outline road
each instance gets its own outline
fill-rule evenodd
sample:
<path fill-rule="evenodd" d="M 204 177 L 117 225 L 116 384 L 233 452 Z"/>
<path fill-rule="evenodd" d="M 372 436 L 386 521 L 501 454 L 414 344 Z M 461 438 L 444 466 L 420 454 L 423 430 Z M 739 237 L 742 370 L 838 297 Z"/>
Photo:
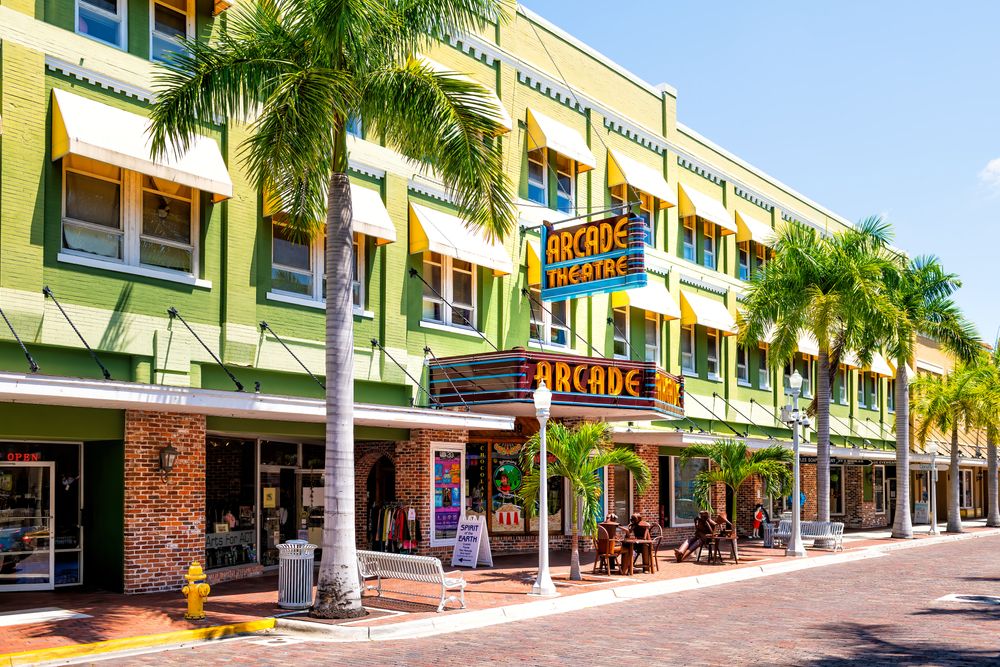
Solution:
<path fill-rule="evenodd" d="M 266 645 L 260 638 L 248 638 L 108 661 L 98 665 L 282 665 L 388 665 L 442 667 L 557 665 L 804 665 L 822 667 L 857 665 L 1000 665 L 1000 604 L 936 601 L 949 594 L 1000 596 L 1000 536 L 897 551 L 881 557 L 601 607 L 532 620 L 416 640 L 346 644 L 303 642 L 278 647 Z"/>

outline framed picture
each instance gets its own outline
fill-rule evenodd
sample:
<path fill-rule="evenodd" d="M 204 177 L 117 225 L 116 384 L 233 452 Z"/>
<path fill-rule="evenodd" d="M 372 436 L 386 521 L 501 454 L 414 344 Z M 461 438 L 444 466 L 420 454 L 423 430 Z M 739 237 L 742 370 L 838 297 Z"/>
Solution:
<path fill-rule="evenodd" d="M 225 522 L 220 523 L 214 523 L 214 532 L 219 533 L 224 533 L 229 532 L 229 524 Z"/>

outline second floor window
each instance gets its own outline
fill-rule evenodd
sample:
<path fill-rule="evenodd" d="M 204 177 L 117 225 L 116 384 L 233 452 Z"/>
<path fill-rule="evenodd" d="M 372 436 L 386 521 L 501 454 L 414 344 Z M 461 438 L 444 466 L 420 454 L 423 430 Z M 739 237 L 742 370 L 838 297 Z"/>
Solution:
<path fill-rule="evenodd" d="M 271 291 L 288 294 L 319 302 L 325 301 L 326 291 L 326 268 L 325 235 L 310 239 L 293 233 L 284 225 L 279 222 L 272 222 L 272 252 Z M 363 309 L 365 302 L 365 284 L 366 266 L 364 237 L 360 234 L 353 234 L 352 298 L 355 310 Z"/>
<path fill-rule="evenodd" d="M 182 50 L 178 39 L 191 36 L 193 32 L 192 26 L 193 14 L 191 7 L 193 0 L 153 0 L 152 5 L 153 14 L 151 23 L 152 27 L 151 33 L 150 56 L 153 60 L 166 60 L 171 54 Z"/>
<path fill-rule="evenodd" d="M 737 346 L 736 355 L 736 376 L 738 384 L 748 386 L 750 385 L 748 350 L 742 346 Z"/>
<path fill-rule="evenodd" d="M 627 308 L 614 308 L 612 320 L 613 326 L 613 354 L 615 359 L 629 359 L 629 314 Z"/>
<path fill-rule="evenodd" d="M 705 221 L 703 224 L 703 251 L 702 262 L 703 266 L 711 269 L 715 269 L 717 265 L 715 224 Z"/>
<path fill-rule="evenodd" d="M 543 206 L 548 206 L 547 195 L 547 184 L 546 153 L 544 148 L 533 150 L 528 152 L 528 199 Z"/>
<path fill-rule="evenodd" d="M 475 265 L 463 260 L 456 259 L 433 252 L 425 252 L 423 258 L 423 278 L 431 287 L 424 286 L 422 317 L 424 321 L 465 328 L 474 328 L 476 321 L 476 296 Z"/>
<path fill-rule="evenodd" d="M 645 223 L 645 244 L 651 246 L 655 245 L 655 230 L 654 197 L 638 191 L 632 191 L 637 192 L 640 204 L 638 215 Z M 615 214 L 622 210 L 616 207 L 622 207 L 629 202 L 629 195 L 627 183 L 610 187 L 612 206 L 616 208 Z M 629 215 L 634 211 L 630 209 L 623 212 Z"/>
<path fill-rule="evenodd" d="M 847 372 L 846 368 L 842 366 L 838 373 L 838 378 L 839 382 L 837 390 L 837 402 L 841 404 L 847 404 Z"/>
<path fill-rule="evenodd" d="M 693 262 L 696 262 L 695 217 L 688 217 L 683 220 L 682 239 L 682 253 L 683 259 Z"/>
<path fill-rule="evenodd" d="M 812 360 L 808 357 L 804 357 L 802 365 L 802 376 L 803 378 L 802 393 L 804 397 L 808 398 L 812 396 L 812 379 L 811 375 L 812 365 Z"/>
<path fill-rule="evenodd" d="M 660 319 L 659 314 L 647 311 L 645 315 L 645 339 L 644 343 L 645 353 L 644 357 L 645 361 L 660 364 Z"/>
<path fill-rule="evenodd" d="M 541 290 L 537 285 L 529 288 L 531 297 L 530 302 L 530 324 L 529 337 L 531 341 L 540 345 L 550 345 L 564 347 L 568 346 L 570 333 L 569 324 L 569 300 L 553 302 L 541 302 Z"/>
<path fill-rule="evenodd" d="M 720 376 L 719 359 L 719 334 L 717 330 L 713 329 L 707 329 L 706 332 L 706 368 L 708 379 L 718 380 Z"/>
<path fill-rule="evenodd" d="M 888 412 L 894 412 L 895 408 L 895 380 L 890 378 L 887 382 L 886 391 L 886 404 Z"/>
<path fill-rule="evenodd" d="M 556 158 L 557 192 L 557 210 L 566 213 L 573 213 L 575 209 L 576 164 L 573 160 L 557 153 Z"/>
<path fill-rule="evenodd" d="M 76 29 L 78 33 L 121 49 L 125 48 L 126 16 L 126 0 L 76 0 Z"/>
<path fill-rule="evenodd" d="M 738 244 L 738 264 L 739 278 L 744 281 L 749 280 L 751 274 L 750 263 L 750 242 L 743 242 Z"/>
<path fill-rule="evenodd" d="M 695 341 L 695 336 L 694 325 L 686 325 L 681 327 L 681 361 L 682 371 L 688 374 L 692 374 L 696 373 Z"/>
<path fill-rule="evenodd" d="M 768 348 L 764 346 L 760 346 L 758 349 L 758 389 L 770 389 L 770 376 L 768 366 Z"/>

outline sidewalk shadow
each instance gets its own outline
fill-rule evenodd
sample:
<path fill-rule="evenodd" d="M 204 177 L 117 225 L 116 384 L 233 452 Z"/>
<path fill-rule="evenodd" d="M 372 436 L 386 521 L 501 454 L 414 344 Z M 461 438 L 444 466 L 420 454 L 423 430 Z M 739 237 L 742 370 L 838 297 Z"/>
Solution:
<path fill-rule="evenodd" d="M 1000 663 L 1000 652 L 995 648 L 983 649 L 948 645 L 932 639 L 924 640 L 911 640 L 899 637 L 899 628 L 888 625 L 868 625 L 857 623 L 844 623 L 834 628 L 821 628 L 820 632 L 839 645 L 852 647 L 846 655 L 819 656 L 793 664 L 813 667 L 853 667 L 857 665 L 892 665 L 899 667 L 914 665 L 987 665 Z"/>

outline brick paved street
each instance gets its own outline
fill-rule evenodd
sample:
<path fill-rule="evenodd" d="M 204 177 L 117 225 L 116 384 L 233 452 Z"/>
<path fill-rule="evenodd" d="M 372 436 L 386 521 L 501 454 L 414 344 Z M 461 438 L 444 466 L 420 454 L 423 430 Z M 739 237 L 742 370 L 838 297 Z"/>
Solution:
<path fill-rule="evenodd" d="M 594 665 L 641 664 L 730 665 L 763 664 L 832 667 L 851 665 L 1000 665 L 1000 605 L 936 602 L 937 598 L 953 593 L 1000 596 L 1000 536 L 892 552 L 884 557 L 624 603 L 494 627 L 415 640 L 345 644 L 306 642 L 270 647 L 258 637 L 103 662 L 100 665 L 175 665 L 231 664 L 254 665 L 450 665 Z"/>

